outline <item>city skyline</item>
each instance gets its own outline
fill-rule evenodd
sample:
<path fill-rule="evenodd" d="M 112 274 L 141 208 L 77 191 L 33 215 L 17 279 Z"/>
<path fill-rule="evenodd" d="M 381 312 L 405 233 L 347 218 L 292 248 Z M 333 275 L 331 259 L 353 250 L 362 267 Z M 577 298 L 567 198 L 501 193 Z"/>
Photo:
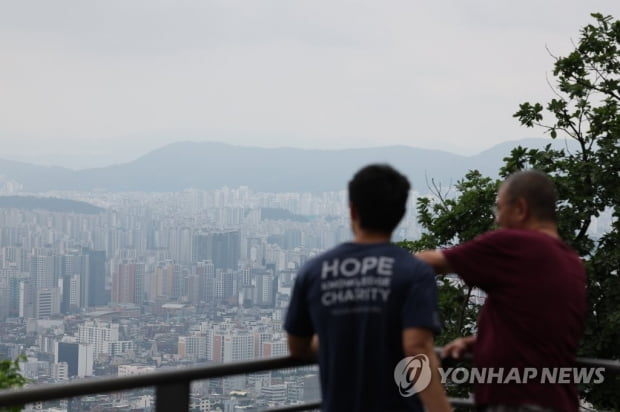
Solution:
<path fill-rule="evenodd" d="M 180 368 L 205 363 L 234 362 L 288 355 L 286 336 L 281 329 L 296 273 L 304 264 L 336 244 L 352 240 L 346 190 L 316 194 L 305 192 L 278 193 L 257 191 L 247 186 L 233 188 L 227 187 L 209 191 L 187 190 L 180 192 L 46 192 L 99 206 L 86 211 L 0 208 L 0 359 L 13 359 L 21 353 L 20 370 L 33 384 L 58 383 L 90 377 L 135 375 L 160 369 Z M 193 383 L 191 391 L 192 411 L 225 411 L 240 405 L 258 410 L 279 405 L 291 405 L 320 399 L 316 369 L 298 368 Z M 105 407 L 151 411 L 154 405 L 154 391 L 147 389 L 118 395 L 110 394 L 44 403 L 49 412 L 95 411 Z M 412 193 L 408 202 L 408 211 L 394 233 L 393 241 L 419 238 L 423 230 L 415 216 L 416 192 Z M 610 210 L 592 222 L 590 235 L 604 233 L 613 223 Z M 483 296 L 475 292 L 472 297 L 477 303 Z"/>
<path fill-rule="evenodd" d="M 125 376 L 166 368 L 180 368 L 204 362 L 220 363 L 284 356 L 289 352 L 281 325 L 297 267 L 322 250 L 351 236 L 345 225 L 345 191 L 315 195 L 308 193 L 263 193 L 242 187 L 179 193 L 75 193 L 65 195 L 105 206 L 88 213 L 0 208 L 0 332 L 0 358 L 15 358 L 19 353 L 25 356 L 19 363 L 22 374 L 36 384 L 57 383 L 94 376 Z M 302 369 L 220 379 L 192 385 L 192 405 L 202 411 L 229 410 L 236 405 L 252 405 L 257 408 L 314 400 L 319 397 L 316 369 Z M 147 390 L 131 392 L 120 397 L 104 395 L 95 404 L 88 398 L 46 403 L 44 410 L 73 412 L 95 410 L 101 404 L 147 411 L 153 410 L 154 394 Z M 277 216 L 272 213 L 279 207 L 315 217 L 286 221 L 286 217 L 300 218 L 292 213 Z"/>

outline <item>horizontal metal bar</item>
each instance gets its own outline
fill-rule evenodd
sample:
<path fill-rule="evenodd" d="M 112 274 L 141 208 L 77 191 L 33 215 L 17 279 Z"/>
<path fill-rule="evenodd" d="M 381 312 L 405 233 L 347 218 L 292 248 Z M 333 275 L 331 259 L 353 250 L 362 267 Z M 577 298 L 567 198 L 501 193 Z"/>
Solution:
<path fill-rule="evenodd" d="M 475 405 L 474 400 L 470 398 L 455 398 L 449 397 L 448 400 L 450 404 L 454 407 L 474 407 Z"/>
<path fill-rule="evenodd" d="M 225 376 L 245 374 L 262 371 L 313 365 L 316 362 L 296 360 L 290 357 L 280 357 L 246 362 L 240 362 L 185 368 L 162 370 L 135 376 L 117 377 L 93 378 L 62 384 L 41 385 L 19 389 L 0 391 L 0 406 L 20 405 L 28 403 L 103 393 L 124 391 L 138 388 L 162 385 L 177 381 L 190 381 L 222 377 Z M 614 360 L 587 358 L 577 358 L 575 366 L 586 367 L 604 367 L 609 373 L 620 373 L 620 360 Z"/>
<path fill-rule="evenodd" d="M 316 362 L 296 360 L 290 357 L 279 357 L 246 362 L 238 362 L 215 365 L 165 370 L 139 375 L 119 377 L 92 378 L 64 384 L 56 384 L 40 385 L 21 389 L 0 391 L 0 406 L 18 405 L 35 402 L 53 400 L 93 394 L 124 391 L 138 388 L 162 385 L 177 381 L 192 381 L 234 375 L 245 374 L 263 371 L 312 365 Z"/>
<path fill-rule="evenodd" d="M 310 402 L 297 405 L 290 405 L 279 407 L 270 408 L 260 411 L 263 412 L 286 412 L 305 411 L 315 409 L 321 409 L 321 404 L 320 400 L 315 402 Z"/>
<path fill-rule="evenodd" d="M 597 359 L 593 358 L 576 358 L 576 366 L 585 367 L 604 367 L 607 372 L 620 373 L 620 360 Z"/>
<path fill-rule="evenodd" d="M 603 367 L 607 372 L 616 373 L 620 373 L 620 360 L 616 360 L 593 358 L 577 357 L 575 361 L 575 367 Z M 473 358 L 471 354 L 467 352 L 460 360 L 472 360 Z M 441 361 L 452 362 L 455 360 L 452 358 L 446 358 Z M 437 348 L 435 349 L 437 356 L 440 356 L 441 350 Z"/>
<path fill-rule="evenodd" d="M 320 409 L 321 405 L 320 401 L 315 402 L 311 402 L 297 405 L 291 405 L 266 409 L 260 412 L 286 412 L 305 411 L 313 409 Z M 469 398 L 448 398 L 450 404 L 454 407 L 474 407 L 474 401 Z"/>

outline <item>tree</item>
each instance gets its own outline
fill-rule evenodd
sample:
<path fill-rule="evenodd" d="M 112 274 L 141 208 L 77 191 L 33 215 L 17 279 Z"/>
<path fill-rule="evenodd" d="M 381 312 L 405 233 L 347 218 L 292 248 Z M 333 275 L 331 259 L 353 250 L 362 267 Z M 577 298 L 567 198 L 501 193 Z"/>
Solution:
<path fill-rule="evenodd" d="M 448 247 L 469 240 L 493 227 L 494 219 L 492 210 L 498 185 L 498 181 L 481 175 L 478 171 L 469 171 L 464 179 L 457 182 L 454 188 L 459 195 L 451 197 L 448 192 L 433 183 L 431 190 L 432 196 L 418 198 L 417 206 L 418 220 L 425 231 L 419 240 L 401 242 L 400 246 L 412 251 Z M 439 276 L 439 308 L 442 315 L 442 334 L 438 337 L 437 344 L 442 345 L 460 336 L 472 334 L 477 317 L 478 309 L 470 300 L 472 289 L 445 276 Z"/>
<path fill-rule="evenodd" d="M 540 103 L 523 103 L 515 115 L 524 126 L 542 128 L 554 139 L 562 135 L 578 142 L 578 149 L 573 152 L 566 150 L 551 150 L 549 146 L 542 150 L 514 149 L 502 170 L 503 175 L 528 166 L 545 171 L 554 178 L 559 194 L 559 219 L 561 236 L 583 257 L 587 270 L 590 311 L 580 355 L 593 357 L 619 359 L 620 352 L 620 201 L 620 21 L 597 13 L 591 15 L 596 22 L 582 28 L 579 42 L 568 56 L 555 58 L 553 75 L 556 80 L 556 97 L 545 106 L 546 112 Z M 605 384 L 583 387 L 583 395 L 597 407 L 620 409 L 620 395 L 614 389 L 620 386 L 620 377 L 607 374 Z M 601 235 L 593 236 L 589 233 L 593 220 L 605 212 L 612 212 L 612 223 Z M 546 116 L 552 119 L 545 123 Z"/>
<path fill-rule="evenodd" d="M 5 360 L 0 360 L 0 389 L 7 389 L 21 387 L 28 382 L 20 373 L 19 362 L 25 360 L 25 356 L 21 356 L 12 361 L 7 359 Z M 21 411 L 22 407 L 13 407 L 9 408 L 4 408 L 0 409 L 2 412 L 6 411 L 15 412 Z"/>
<path fill-rule="evenodd" d="M 620 21 L 600 14 L 592 14 L 595 22 L 582 28 L 579 42 L 568 56 L 555 58 L 553 74 L 556 84 L 554 91 L 557 96 L 544 106 L 539 103 L 522 103 L 514 116 L 525 126 L 542 128 L 552 138 L 565 137 L 576 140 L 577 149 L 553 150 L 549 144 L 542 150 L 517 147 L 505 159 L 499 175 L 505 177 L 515 171 L 530 168 L 542 170 L 551 176 L 558 188 L 558 221 L 561 237 L 580 254 L 586 265 L 590 311 L 579 355 L 598 358 L 620 359 L 620 70 Z M 419 241 L 406 242 L 401 245 L 414 250 L 448 246 L 469 239 L 490 229 L 493 221 L 491 213 L 498 182 L 482 176 L 476 171 L 471 171 L 456 185 L 457 197 L 450 198 L 435 188 L 435 197 L 418 199 L 419 220 L 425 231 Z M 476 312 L 467 298 L 469 291 L 460 285 L 460 290 L 445 289 L 445 284 L 440 284 L 440 295 L 446 293 L 452 301 L 443 298 L 440 303 L 448 338 L 469 333 L 467 328 Z M 598 408 L 620 409 L 620 377 L 607 373 L 603 384 L 582 386 L 581 395 Z M 612 213 L 612 222 L 603 232 L 593 237 L 591 229 L 593 220 L 603 213 Z"/>
<path fill-rule="evenodd" d="M 417 204 L 418 219 L 423 228 L 424 232 L 419 240 L 399 242 L 400 246 L 411 251 L 416 251 L 451 246 L 471 239 L 480 234 L 493 228 L 494 218 L 492 207 L 494 203 L 499 180 L 484 177 L 477 171 L 469 171 L 463 180 L 458 181 L 455 186 L 457 197 L 451 197 L 449 193 L 433 183 L 431 188 L 432 196 L 419 198 Z M 438 276 L 438 302 L 443 332 L 437 337 L 436 344 L 442 346 L 456 338 L 473 334 L 480 307 L 472 300 L 472 288 L 450 276 Z M 449 396 L 467 397 L 472 388 L 468 384 L 456 385 L 447 384 L 447 388 Z M 450 366 L 470 366 L 468 362 L 461 362 Z"/>

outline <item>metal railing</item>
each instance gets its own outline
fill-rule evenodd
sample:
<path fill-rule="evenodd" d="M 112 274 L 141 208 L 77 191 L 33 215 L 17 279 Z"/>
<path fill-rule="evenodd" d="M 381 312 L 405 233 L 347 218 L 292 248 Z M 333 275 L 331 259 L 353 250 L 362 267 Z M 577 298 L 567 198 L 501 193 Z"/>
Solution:
<path fill-rule="evenodd" d="M 79 396 L 122 391 L 148 387 L 155 387 L 155 408 L 157 412 L 170 411 L 189 411 L 190 385 L 192 381 L 271 370 L 312 365 L 316 362 L 296 360 L 290 357 L 279 357 L 245 362 L 238 362 L 207 366 L 200 366 L 177 369 L 159 370 L 154 372 L 131 376 L 117 377 L 91 378 L 64 384 L 49 384 L 0 392 L 0 407 L 2 407 L 69 398 Z"/>
<path fill-rule="evenodd" d="M 178 369 L 160 370 L 139 375 L 119 377 L 92 378 L 64 384 L 51 384 L 11 390 L 0 391 L 0 407 L 4 407 L 97 394 L 113 392 L 118 392 L 147 387 L 155 387 L 155 408 L 156 412 L 179 411 L 188 411 L 190 406 L 190 386 L 193 381 L 272 370 L 314 365 L 314 361 L 303 361 L 287 357 L 274 358 L 207 366 L 200 366 Z M 583 358 L 577 358 L 576 367 L 603 367 L 607 372 L 620 373 L 620 360 L 614 360 Z M 320 408 L 320 402 L 312 402 L 303 404 L 267 409 L 271 412 L 282 412 L 307 410 Z M 452 398 L 450 400 L 453 406 L 473 406 L 472 399 Z"/>

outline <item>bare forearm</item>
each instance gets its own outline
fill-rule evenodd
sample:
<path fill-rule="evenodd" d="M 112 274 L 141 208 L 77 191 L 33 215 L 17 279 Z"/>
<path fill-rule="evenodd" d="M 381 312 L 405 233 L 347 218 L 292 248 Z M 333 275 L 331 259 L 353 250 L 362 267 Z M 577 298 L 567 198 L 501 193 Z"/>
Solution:
<path fill-rule="evenodd" d="M 475 345 L 476 341 L 476 337 L 475 335 L 471 335 L 471 336 L 464 337 L 462 338 L 467 346 L 468 351 L 472 351 Z"/>
<path fill-rule="evenodd" d="M 432 412 L 447 412 L 453 410 L 449 402 L 438 371 L 439 366 L 439 362 L 436 356 L 432 356 L 430 359 L 430 363 L 432 375 L 430 385 L 418 395 L 425 406 L 427 411 Z"/>
<path fill-rule="evenodd" d="M 317 335 L 310 337 L 297 337 L 292 335 L 288 335 L 288 343 L 289 351 L 291 356 L 300 359 L 306 359 L 313 360 L 317 359 L 318 353 L 318 340 Z"/>
<path fill-rule="evenodd" d="M 319 342 L 318 335 L 315 334 L 312 338 L 312 339 L 310 347 L 311 354 L 314 358 L 318 358 L 319 344 Z"/>
<path fill-rule="evenodd" d="M 451 273 L 452 269 L 441 250 L 426 250 L 415 253 L 415 256 L 419 259 L 427 263 L 434 269 L 437 274 L 444 274 Z"/>
<path fill-rule="evenodd" d="M 425 389 L 417 394 L 428 412 L 447 412 L 453 410 L 449 402 L 438 371 L 440 363 L 432 347 L 420 352 L 428 357 L 431 374 L 430 384 Z"/>
<path fill-rule="evenodd" d="M 428 360 L 431 374 L 431 378 L 428 386 L 417 394 L 428 412 L 446 412 L 451 410 L 444 388 L 442 384 L 438 369 L 440 365 L 434 349 L 434 339 L 433 334 L 430 330 L 422 328 L 408 328 L 403 331 L 403 350 L 406 356 L 424 355 Z"/>
<path fill-rule="evenodd" d="M 464 348 L 464 352 L 472 352 L 474 348 L 476 341 L 476 336 L 474 335 L 470 335 L 472 336 L 468 336 L 462 337 L 457 339 L 463 347 Z"/>

